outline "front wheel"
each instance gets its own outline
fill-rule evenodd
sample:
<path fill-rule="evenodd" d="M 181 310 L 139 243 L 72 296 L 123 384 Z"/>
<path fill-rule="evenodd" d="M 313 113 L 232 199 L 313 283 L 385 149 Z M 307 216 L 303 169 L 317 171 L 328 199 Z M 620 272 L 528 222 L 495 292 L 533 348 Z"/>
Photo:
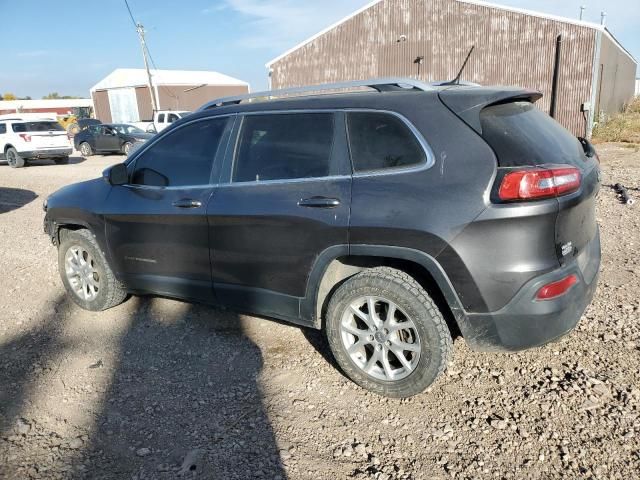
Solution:
<path fill-rule="evenodd" d="M 122 148 L 124 154 L 128 156 L 130 152 L 132 147 L 132 143 L 130 142 L 125 142 Z"/>
<path fill-rule="evenodd" d="M 424 392 L 445 369 L 452 349 L 452 339 L 445 320 L 433 301 L 417 281 L 402 271 L 385 267 L 380 267 L 364 271 L 343 283 L 333 296 L 328 306 L 326 328 L 328 340 L 335 359 L 347 376 L 360 386 L 380 395 L 397 398 L 405 398 Z"/>
<path fill-rule="evenodd" d="M 102 311 L 118 305 L 124 301 L 127 295 L 125 288 L 115 277 L 104 256 L 93 234 L 87 229 L 73 231 L 65 230 L 61 232 L 61 240 L 58 253 L 59 272 L 66 290 L 74 302 L 84 309 L 92 311 Z"/>
<path fill-rule="evenodd" d="M 93 153 L 92 147 L 86 142 L 84 142 L 80 144 L 79 148 L 81 153 L 83 157 L 88 157 L 92 155 Z"/>

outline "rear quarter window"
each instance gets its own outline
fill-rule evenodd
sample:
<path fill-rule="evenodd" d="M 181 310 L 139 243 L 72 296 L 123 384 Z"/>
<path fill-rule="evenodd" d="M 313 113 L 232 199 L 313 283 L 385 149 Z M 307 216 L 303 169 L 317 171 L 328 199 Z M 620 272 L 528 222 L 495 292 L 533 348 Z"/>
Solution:
<path fill-rule="evenodd" d="M 16 123 L 12 125 L 13 131 L 17 133 L 32 132 L 62 131 L 65 129 L 57 122 L 53 121 L 39 121 L 37 122 L 32 122 Z"/>
<path fill-rule="evenodd" d="M 354 172 L 364 172 L 409 167 L 425 163 L 427 158 L 424 150 L 411 130 L 401 119 L 392 114 L 381 112 L 350 112 L 347 116 L 350 149 Z"/>
<path fill-rule="evenodd" d="M 494 105 L 483 109 L 480 115 L 483 139 L 492 147 L 497 157 L 499 167 L 509 167 L 532 166 L 546 164 L 574 164 L 584 162 L 584 152 L 577 138 L 551 117 L 537 108 L 534 104 L 524 101 Z"/>
<path fill-rule="evenodd" d="M 6 129 L 6 124 L 2 123 L 0 123 L 0 134 L 6 134 L 7 128 Z"/>

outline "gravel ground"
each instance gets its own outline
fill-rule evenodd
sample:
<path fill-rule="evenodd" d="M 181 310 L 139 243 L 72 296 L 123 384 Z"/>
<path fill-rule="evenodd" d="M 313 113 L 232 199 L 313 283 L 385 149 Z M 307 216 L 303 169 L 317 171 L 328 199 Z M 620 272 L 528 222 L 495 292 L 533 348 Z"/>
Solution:
<path fill-rule="evenodd" d="M 322 335 L 276 322 L 238 315 L 232 312 L 157 298 L 135 298 L 103 314 L 81 311 L 67 300 L 56 267 L 56 252 L 42 232 L 42 199 L 64 184 L 93 177 L 117 157 L 76 158 L 68 166 L 41 164 L 18 170 L 0 165 L 0 478 L 104 478 L 165 479 L 172 478 L 247 479 L 442 479 L 550 478 L 625 479 L 640 477 L 640 264 L 637 253 L 640 242 L 640 205 L 622 206 L 611 189 L 604 186 L 598 200 L 603 246 L 603 266 L 597 296 L 575 332 L 556 343 L 516 355 L 471 353 L 461 338 L 455 340 L 455 355 L 447 372 L 427 393 L 404 401 L 384 399 L 362 390 L 342 376 L 331 361 Z M 615 145 L 600 146 L 605 185 L 618 182 L 640 188 L 640 151 Z"/>

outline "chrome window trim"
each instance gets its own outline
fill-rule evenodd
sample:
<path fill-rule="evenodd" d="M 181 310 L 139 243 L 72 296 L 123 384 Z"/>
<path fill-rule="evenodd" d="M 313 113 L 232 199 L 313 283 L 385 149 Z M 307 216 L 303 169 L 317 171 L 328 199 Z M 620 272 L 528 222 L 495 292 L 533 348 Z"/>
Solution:
<path fill-rule="evenodd" d="M 377 169 L 358 172 L 353 167 L 352 161 L 353 178 L 371 177 L 398 174 L 410 172 L 417 172 L 429 169 L 435 165 L 435 156 L 430 146 L 419 130 L 403 115 L 397 112 L 388 110 L 360 108 L 344 109 L 344 113 L 376 113 L 389 114 L 401 120 L 411 132 L 425 154 L 425 160 L 417 164 L 404 167 L 386 168 Z M 346 123 L 348 133 L 348 117 Z M 349 146 L 352 144 L 349 141 Z"/>
<path fill-rule="evenodd" d="M 317 109 L 297 109 L 275 110 L 265 110 L 237 113 L 243 120 L 244 116 L 286 114 L 305 113 L 343 113 L 347 114 L 351 112 L 376 113 L 389 114 L 401 120 L 414 136 L 425 154 L 425 161 L 418 164 L 405 167 L 389 168 L 357 172 L 353 168 L 351 159 L 352 175 L 345 175 L 276 180 L 241 182 L 234 182 L 231 177 L 230 182 L 220 183 L 219 186 L 236 185 L 252 185 L 286 183 L 295 183 L 316 180 L 328 179 L 333 180 L 350 177 L 357 178 L 382 176 L 424 171 L 432 168 L 435 164 L 435 156 L 429 144 L 417 128 L 403 115 L 395 111 L 380 109 L 358 108 L 321 108 Z M 236 139 L 233 155 L 232 172 L 235 165 L 237 154 L 237 143 L 240 138 L 240 130 Z"/>

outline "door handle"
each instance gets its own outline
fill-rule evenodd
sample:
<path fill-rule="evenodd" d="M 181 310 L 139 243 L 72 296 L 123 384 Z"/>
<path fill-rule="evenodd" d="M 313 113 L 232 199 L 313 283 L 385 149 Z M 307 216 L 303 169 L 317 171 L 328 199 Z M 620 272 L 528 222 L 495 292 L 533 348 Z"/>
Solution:
<path fill-rule="evenodd" d="M 322 208 L 327 209 L 334 208 L 338 207 L 341 203 L 339 199 L 334 198 L 320 197 L 313 197 L 305 199 L 299 201 L 298 205 L 302 207 L 313 208 Z"/>
<path fill-rule="evenodd" d="M 182 199 L 177 201 L 173 202 L 173 206 L 179 208 L 187 209 L 194 208 L 198 208 L 202 206 L 202 202 L 196 200 L 190 199 Z"/>

